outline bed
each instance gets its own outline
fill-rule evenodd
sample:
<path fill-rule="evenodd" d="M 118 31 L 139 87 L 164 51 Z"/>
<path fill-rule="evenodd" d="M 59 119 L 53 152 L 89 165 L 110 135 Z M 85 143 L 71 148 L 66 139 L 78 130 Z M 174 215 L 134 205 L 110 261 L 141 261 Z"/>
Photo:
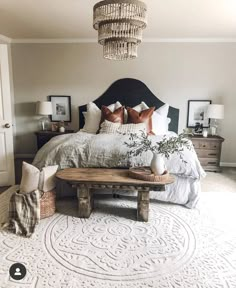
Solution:
<path fill-rule="evenodd" d="M 141 156 L 131 160 L 126 158 L 128 148 L 123 145 L 128 139 L 126 135 L 110 134 L 93 134 L 80 131 L 72 134 L 61 135 L 53 138 L 39 150 L 34 159 L 33 164 L 39 168 L 46 166 L 58 164 L 61 169 L 72 167 L 101 167 L 110 168 L 125 167 L 139 165 L 149 165 L 153 154 L 148 152 Z M 180 160 L 178 155 L 172 155 L 166 162 L 167 169 L 175 176 L 175 183 L 168 185 L 164 193 L 160 193 L 150 192 L 150 198 L 152 199 L 171 202 L 184 205 L 189 208 L 194 208 L 198 203 L 200 191 L 200 179 L 206 175 L 200 164 L 193 148 L 191 151 L 185 150 L 184 155 L 187 164 Z M 165 104 L 154 95 L 145 84 L 140 81 L 135 79 L 125 78 L 115 82 L 98 98 L 94 102 L 99 108 L 103 105 L 107 106 L 118 101 L 125 106 L 134 107 L 143 101 L 150 107 L 160 107 Z M 176 135 L 178 132 L 179 110 L 170 106 L 168 116 L 171 120 L 167 135 Z M 79 113 L 79 126 L 81 130 L 84 126 L 84 116 L 83 114 L 86 110 L 86 105 L 78 107 Z M 68 195 L 69 191 L 63 192 L 59 187 L 57 193 L 63 196 Z M 155 137 L 155 141 L 160 141 L 164 135 L 151 136 Z"/>

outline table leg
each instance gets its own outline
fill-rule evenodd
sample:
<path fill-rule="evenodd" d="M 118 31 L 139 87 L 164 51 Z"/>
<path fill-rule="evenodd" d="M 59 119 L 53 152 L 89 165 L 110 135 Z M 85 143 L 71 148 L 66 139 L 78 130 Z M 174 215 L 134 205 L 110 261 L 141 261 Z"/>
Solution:
<path fill-rule="evenodd" d="M 140 190 L 141 191 L 138 191 L 137 208 L 137 220 L 139 221 L 148 222 L 149 206 L 149 191 L 144 191 Z"/>
<path fill-rule="evenodd" d="M 91 191 L 91 189 L 84 185 L 79 185 L 78 189 L 77 187 L 78 206 L 78 217 L 83 218 L 89 218 L 92 210 L 93 208 L 93 195 Z"/>

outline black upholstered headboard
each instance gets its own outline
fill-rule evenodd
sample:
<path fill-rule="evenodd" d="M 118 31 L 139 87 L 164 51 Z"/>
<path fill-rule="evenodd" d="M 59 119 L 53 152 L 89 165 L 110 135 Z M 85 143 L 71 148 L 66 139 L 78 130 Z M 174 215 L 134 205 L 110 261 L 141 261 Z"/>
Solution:
<path fill-rule="evenodd" d="M 150 107 L 154 106 L 158 108 L 165 104 L 165 103 L 158 99 L 149 89 L 144 83 L 138 80 L 129 78 L 125 78 L 116 81 L 98 98 L 94 102 L 100 109 L 103 104 L 107 106 L 114 102 L 119 101 L 122 105 L 126 106 L 133 107 L 139 104 L 143 101 Z M 169 130 L 178 133 L 179 109 L 170 106 L 168 115 L 171 119 L 171 123 L 169 125 Z M 86 105 L 84 105 L 79 107 L 79 126 L 81 129 L 84 125 L 84 118 L 82 112 L 86 111 Z"/>

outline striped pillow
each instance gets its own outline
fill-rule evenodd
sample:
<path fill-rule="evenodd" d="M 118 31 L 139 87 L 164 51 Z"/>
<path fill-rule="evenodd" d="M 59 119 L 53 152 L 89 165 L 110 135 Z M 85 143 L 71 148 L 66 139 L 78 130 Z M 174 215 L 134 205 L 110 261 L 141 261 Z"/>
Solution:
<path fill-rule="evenodd" d="M 146 127 L 146 123 L 140 123 L 136 124 L 130 123 L 131 124 L 126 124 L 120 125 L 120 127 L 118 129 L 118 133 L 124 134 L 128 134 L 128 135 L 132 133 L 135 134 L 133 133 L 137 134 L 141 134 L 143 131 L 146 135 L 147 132 Z"/>
<path fill-rule="evenodd" d="M 99 132 L 99 133 L 104 134 L 124 134 L 128 135 L 132 133 L 141 134 L 142 132 L 146 133 L 146 124 L 144 123 L 132 124 L 134 123 L 126 124 L 114 123 L 107 120 L 106 120 L 101 124 L 101 128 Z"/>
<path fill-rule="evenodd" d="M 109 120 L 104 120 L 100 126 L 101 127 L 99 131 L 100 134 L 113 134 L 117 133 L 117 131 L 121 125 L 120 123 L 116 123 L 108 121 Z"/>

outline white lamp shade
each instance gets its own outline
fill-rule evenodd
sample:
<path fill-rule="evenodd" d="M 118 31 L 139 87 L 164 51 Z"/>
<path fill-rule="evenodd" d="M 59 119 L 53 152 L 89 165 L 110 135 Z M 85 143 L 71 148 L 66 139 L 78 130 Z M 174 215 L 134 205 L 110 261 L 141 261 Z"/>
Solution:
<path fill-rule="evenodd" d="M 43 101 L 41 102 L 37 102 L 36 107 L 36 114 L 39 115 L 52 115 L 52 103 L 47 101 Z"/>
<path fill-rule="evenodd" d="M 217 119 L 224 119 L 224 105 L 216 104 L 210 104 L 208 107 L 207 112 L 207 116 L 208 118 Z"/>

